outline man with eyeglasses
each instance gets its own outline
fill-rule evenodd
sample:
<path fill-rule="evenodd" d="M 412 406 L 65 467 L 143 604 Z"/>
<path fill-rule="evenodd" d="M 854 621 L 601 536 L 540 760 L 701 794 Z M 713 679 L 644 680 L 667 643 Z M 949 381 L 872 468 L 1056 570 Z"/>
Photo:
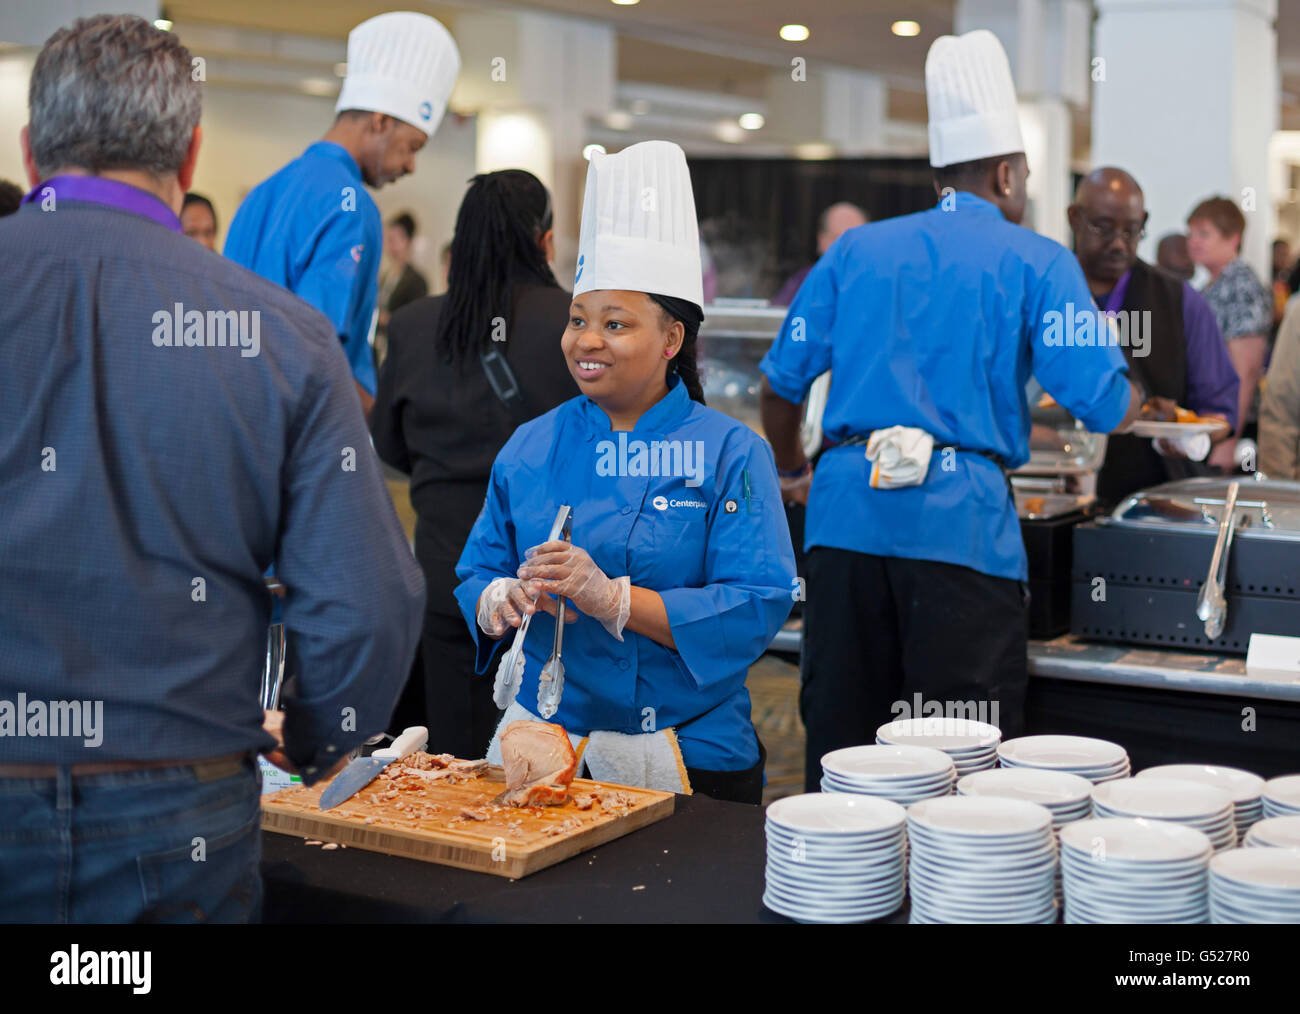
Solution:
<path fill-rule="evenodd" d="M 1185 282 L 1137 258 L 1137 244 L 1144 235 L 1147 219 L 1143 192 L 1131 175 L 1117 168 L 1099 168 L 1082 180 L 1068 212 L 1077 258 L 1099 309 L 1114 313 L 1126 310 L 1129 321 L 1151 321 L 1142 339 L 1121 345 L 1131 373 L 1152 398 L 1167 399 L 1200 415 L 1222 418 L 1230 425 L 1217 439 L 1230 437 L 1237 417 L 1238 377 L 1228 357 L 1215 316 L 1204 298 Z M 1134 491 L 1191 474 L 1206 474 L 1206 467 L 1190 460 L 1180 445 L 1125 435 L 1111 435 L 1098 482 L 1098 498 L 1111 505 Z"/>

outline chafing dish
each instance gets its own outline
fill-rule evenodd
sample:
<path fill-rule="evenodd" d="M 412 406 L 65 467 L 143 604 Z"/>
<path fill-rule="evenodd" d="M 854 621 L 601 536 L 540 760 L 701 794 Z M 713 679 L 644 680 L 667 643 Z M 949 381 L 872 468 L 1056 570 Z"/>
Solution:
<path fill-rule="evenodd" d="M 1072 584 L 1072 634 L 1093 639 L 1245 654 L 1252 633 L 1300 634 L 1300 483 L 1256 478 L 1193 478 L 1163 484 L 1129 496 L 1106 518 L 1075 527 Z"/>

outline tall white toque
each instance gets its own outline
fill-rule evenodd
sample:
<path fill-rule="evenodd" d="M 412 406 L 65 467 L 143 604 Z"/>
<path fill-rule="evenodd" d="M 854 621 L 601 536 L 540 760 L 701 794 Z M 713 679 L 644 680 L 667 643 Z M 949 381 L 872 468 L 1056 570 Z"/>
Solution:
<path fill-rule="evenodd" d="M 383 113 L 416 127 L 428 136 L 436 132 L 460 69 L 460 56 L 455 41 L 445 27 L 434 18 L 415 12 L 388 12 L 363 21 L 348 34 L 347 73 L 335 108 L 337 112 L 352 109 Z"/>
<path fill-rule="evenodd" d="M 593 152 L 588 168 L 579 240 L 579 256 L 573 290 L 574 297 L 589 291 L 610 289 L 645 292 L 683 299 L 703 307 L 702 270 L 695 203 L 684 151 L 674 143 L 656 140 L 635 144 L 613 155 Z"/>
<path fill-rule="evenodd" d="M 941 36 L 933 42 L 927 55 L 925 70 L 929 123 L 930 163 L 933 167 L 942 167 L 993 156 L 1024 152 L 1014 83 L 1007 56 L 998 38 L 985 28 L 955 36 Z"/>

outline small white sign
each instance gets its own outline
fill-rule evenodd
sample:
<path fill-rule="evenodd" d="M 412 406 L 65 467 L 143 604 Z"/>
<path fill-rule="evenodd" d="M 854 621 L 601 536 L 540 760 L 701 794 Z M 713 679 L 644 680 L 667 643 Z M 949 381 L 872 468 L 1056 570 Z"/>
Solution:
<path fill-rule="evenodd" d="M 1250 639 L 1246 664 L 1247 675 L 1287 673 L 1300 678 L 1300 637 L 1253 633 Z"/>

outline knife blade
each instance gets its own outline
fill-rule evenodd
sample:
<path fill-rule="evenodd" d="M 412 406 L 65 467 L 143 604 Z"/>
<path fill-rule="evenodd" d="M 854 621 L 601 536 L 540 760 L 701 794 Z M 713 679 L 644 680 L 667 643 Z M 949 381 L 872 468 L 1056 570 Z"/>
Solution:
<path fill-rule="evenodd" d="M 353 759 L 331 782 L 322 793 L 319 809 L 325 811 L 345 802 L 376 778 L 382 770 L 390 764 L 422 748 L 427 744 L 428 732 L 426 726 L 407 727 L 393 742 L 390 746 L 374 752 L 369 757 Z"/>

